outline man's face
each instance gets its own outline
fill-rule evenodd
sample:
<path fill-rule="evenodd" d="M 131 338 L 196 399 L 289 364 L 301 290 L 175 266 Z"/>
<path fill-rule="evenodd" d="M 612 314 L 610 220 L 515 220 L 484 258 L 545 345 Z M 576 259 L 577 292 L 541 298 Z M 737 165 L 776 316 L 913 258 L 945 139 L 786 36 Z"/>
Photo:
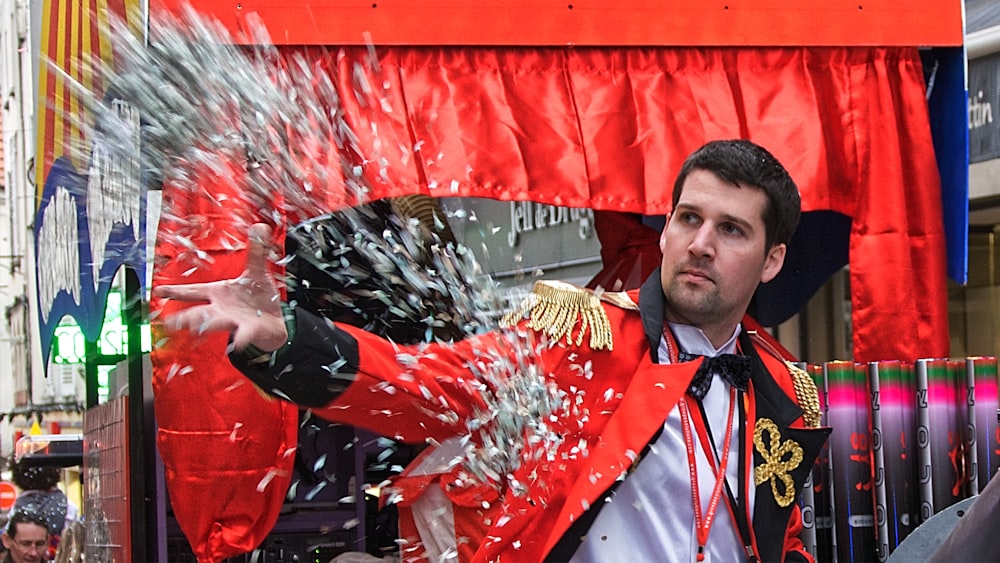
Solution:
<path fill-rule="evenodd" d="M 685 180 L 681 196 L 661 234 L 660 246 L 663 256 L 661 279 L 666 300 L 666 320 L 673 322 L 693 325 L 702 329 L 717 347 L 729 339 L 735 326 L 742 318 L 758 284 L 771 280 L 780 270 L 785 256 L 785 244 L 777 244 L 765 252 L 765 226 L 763 217 L 767 202 L 766 194 L 758 187 L 733 185 L 704 170 L 693 170 Z"/>
<path fill-rule="evenodd" d="M 4 533 L 0 537 L 5 547 L 10 552 L 13 563 L 37 563 L 45 560 L 45 555 L 48 544 L 48 533 L 45 527 L 32 523 L 22 522 L 13 525 L 17 526 L 13 538 Z"/>

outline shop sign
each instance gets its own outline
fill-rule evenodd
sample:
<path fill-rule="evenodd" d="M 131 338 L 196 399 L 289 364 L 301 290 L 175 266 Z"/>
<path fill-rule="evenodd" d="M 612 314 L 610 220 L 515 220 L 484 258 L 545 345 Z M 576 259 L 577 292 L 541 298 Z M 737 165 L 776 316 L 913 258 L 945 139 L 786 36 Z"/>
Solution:
<path fill-rule="evenodd" d="M 532 231 L 540 231 L 568 224 L 576 224 L 578 235 L 581 240 L 589 238 L 593 231 L 593 212 L 589 209 L 577 209 L 536 203 L 528 201 L 521 202 L 510 202 L 510 226 L 507 241 L 510 247 L 516 247 L 520 242 L 521 234 Z"/>
<path fill-rule="evenodd" d="M 1000 115 L 996 114 L 1000 107 L 1000 53 L 969 61 L 968 90 L 968 114 L 970 162 L 975 163 L 1000 157 Z"/>
<path fill-rule="evenodd" d="M 507 202 L 483 198 L 447 198 L 443 200 L 443 207 L 449 211 L 449 221 L 459 241 L 475 252 L 484 269 L 499 279 L 514 278 L 524 275 L 534 276 L 542 273 L 562 279 L 591 276 L 600 266 L 600 246 L 594 227 L 594 212 L 590 209 L 579 209 L 527 201 Z"/>

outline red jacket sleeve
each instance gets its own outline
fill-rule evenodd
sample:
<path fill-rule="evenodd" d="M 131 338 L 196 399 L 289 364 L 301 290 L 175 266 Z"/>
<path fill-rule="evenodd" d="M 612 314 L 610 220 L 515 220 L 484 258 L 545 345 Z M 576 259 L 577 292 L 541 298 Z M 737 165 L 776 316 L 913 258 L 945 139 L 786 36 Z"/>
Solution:
<path fill-rule="evenodd" d="M 470 418 L 488 409 L 483 394 L 488 381 L 497 381 L 503 377 L 475 377 L 487 370 L 502 371 L 508 366 L 511 353 L 499 333 L 489 333 L 452 344 L 431 344 L 419 346 L 401 346 L 353 326 L 336 324 L 298 308 L 294 313 L 294 335 L 287 346 L 273 353 L 232 353 L 230 361 L 262 389 L 312 410 L 321 417 L 363 428 L 408 443 L 432 442 L 467 433 Z"/>

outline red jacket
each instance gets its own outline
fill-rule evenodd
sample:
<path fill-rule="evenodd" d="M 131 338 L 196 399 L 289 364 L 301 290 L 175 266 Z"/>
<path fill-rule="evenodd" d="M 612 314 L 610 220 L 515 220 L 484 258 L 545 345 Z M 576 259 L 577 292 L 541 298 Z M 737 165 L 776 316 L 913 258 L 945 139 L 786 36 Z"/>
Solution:
<path fill-rule="evenodd" d="M 548 344 L 537 347 L 543 377 L 570 398 L 548 421 L 548 430 L 563 439 L 555 455 L 540 455 L 527 461 L 500 485 L 471 485 L 467 474 L 458 487 L 453 476 L 439 483 L 460 504 L 454 517 L 464 536 L 458 545 L 463 561 L 539 561 L 573 552 L 560 545 L 558 555 L 551 553 L 574 522 L 581 519 L 632 466 L 683 395 L 700 362 L 657 364 L 655 356 L 663 325 L 663 296 L 656 274 L 640 291 L 608 296 L 600 303 L 614 349 L 594 349 L 587 337 L 600 329 L 590 325 L 580 345 L 574 344 L 582 326 L 577 318 L 567 340 L 564 333 L 548 336 Z M 397 346 L 354 327 L 334 325 L 299 310 L 293 343 L 266 363 L 235 355 L 232 362 L 265 389 L 277 391 L 320 415 L 409 442 L 440 441 L 469 432 L 466 421 L 489 402 L 489 392 L 470 376 L 469 365 L 480 365 L 490 353 L 504 354 L 507 343 L 491 333 L 448 345 L 431 345 L 422 350 Z M 830 429 L 807 428 L 796 398 L 795 381 L 784 361 L 747 335 L 743 350 L 756 360 L 749 393 L 747 436 L 752 437 L 762 419 L 772 420 L 779 435 L 763 434 L 763 451 L 749 437 L 743 445 L 757 472 L 770 460 L 779 463 L 766 444 L 794 443 L 802 453 L 801 461 L 770 475 L 757 486 L 747 480 L 756 497 L 751 530 L 756 551 L 763 561 L 810 560 L 797 536 L 802 526 L 797 502 L 777 502 L 785 492 L 785 480 L 790 477 L 799 492 Z M 516 494 L 509 487 L 511 482 L 525 485 L 526 493 Z M 545 327 L 536 327 L 545 342 Z"/>

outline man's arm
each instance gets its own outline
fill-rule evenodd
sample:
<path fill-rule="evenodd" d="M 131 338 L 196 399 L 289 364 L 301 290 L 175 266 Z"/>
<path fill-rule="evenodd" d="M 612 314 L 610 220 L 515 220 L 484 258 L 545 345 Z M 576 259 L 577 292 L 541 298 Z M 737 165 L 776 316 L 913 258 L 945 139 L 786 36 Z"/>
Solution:
<path fill-rule="evenodd" d="M 193 304 L 164 318 L 164 326 L 168 331 L 187 330 L 197 333 L 228 332 L 234 345 L 229 357 L 234 366 L 261 388 L 294 403 L 312 408 L 323 417 L 365 428 L 409 442 L 443 438 L 469 432 L 465 424 L 474 409 L 487 410 L 480 396 L 483 386 L 470 377 L 470 366 L 502 355 L 504 342 L 487 338 L 469 339 L 454 346 L 429 346 L 422 348 L 399 346 L 355 327 L 339 325 L 305 311 L 290 309 L 282 304 L 280 293 L 267 264 L 267 247 L 270 231 L 264 224 L 251 227 L 246 267 L 240 277 L 208 283 L 158 286 L 155 290 L 159 296 Z"/>

